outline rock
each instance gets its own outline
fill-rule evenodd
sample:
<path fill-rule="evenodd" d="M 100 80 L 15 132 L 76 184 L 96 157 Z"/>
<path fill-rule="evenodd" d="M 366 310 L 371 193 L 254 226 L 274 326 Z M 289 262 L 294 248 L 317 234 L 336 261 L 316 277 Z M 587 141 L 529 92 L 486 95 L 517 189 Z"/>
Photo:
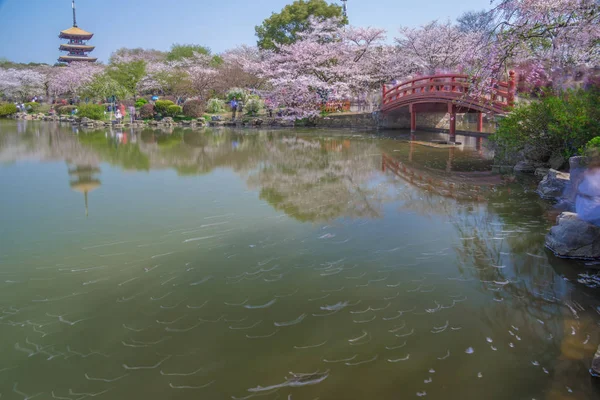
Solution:
<path fill-rule="evenodd" d="M 535 176 L 538 177 L 545 178 L 548 173 L 550 169 L 549 168 L 539 167 L 541 168 L 536 168 L 535 172 Z"/>
<path fill-rule="evenodd" d="M 515 172 L 528 173 L 534 173 L 536 169 L 536 168 L 531 162 L 525 161 L 519 161 L 516 166 L 515 164 L 514 170 Z"/>
<path fill-rule="evenodd" d="M 570 183 L 570 174 L 557 171 L 558 170 L 550 169 L 544 179 L 539 183 L 537 191 L 542 198 L 549 199 L 558 199 L 562 197 L 568 190 Z"/>
<path fill-rule="evenodd" d="M 557 219 L 557 225 L 553 226 L 546 237 L 545 245 L 558 256 L 563 257 L 585 259 L 600 259 L 600 227 L 584 221 L 578 218 L 577 214 L 569 212 L 562 212 Z"/>
<path fill-rule="evenodd" d="M 254 126 L 258 127 L 262 125 L 264 121 L 262 119 L 258 118 L 257 118 L 252 121 L 253 126 Z"/>
<path fill-rule="evenodd" d="M 590 371 L 591 374 L 596 377 L 600 377 L 600 346 L 598 346 L 598 348 L 592 361 L 592 363 Z"/>
<path fill-rule="evenodd" d="M 559 153 L 556 153 L 552 155 L 548 161 L 548 163 L 552 169 L 558 170 L 563 169 L 564 165 L 565 166 L 566 162 L 565 158 Z"/>

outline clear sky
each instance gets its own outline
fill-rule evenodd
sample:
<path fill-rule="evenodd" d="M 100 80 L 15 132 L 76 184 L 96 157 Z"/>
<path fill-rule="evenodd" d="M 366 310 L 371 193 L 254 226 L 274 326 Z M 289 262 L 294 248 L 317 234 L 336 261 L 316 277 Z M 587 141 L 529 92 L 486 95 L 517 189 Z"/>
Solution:
<path fill-rule="evenodd" d="M 259 24 L 273 12 L 277 12 L 293 0 L 80 0 L 76 0 L 78 26 L 95 34 L 91 42 L 97 49 L 91 54 L 105 62 L 113 51 L 122 47 L 139 47 L 166 50 L 174 43 L 193 43 L 207 46 L 217 53 L 240 44 L 255 44 L 254 27 Z M 59 31 L 72 27 L 71 0 L 0 0 L 0 57 L 19 62 L 44 62 L 53 64 L 59 56 Z M 490 7 L 490 0 L 464 0 L 460 1 L 438 0 L 347 0 L 349 19 L 352 25 L 385 28 L 391 38 L 395 35 L 399 26 L 418 26 L 435 19 L 454 19 L 465 11 L 486 9 Z M 330 1 L 342 4 L 336 0 Z"/>

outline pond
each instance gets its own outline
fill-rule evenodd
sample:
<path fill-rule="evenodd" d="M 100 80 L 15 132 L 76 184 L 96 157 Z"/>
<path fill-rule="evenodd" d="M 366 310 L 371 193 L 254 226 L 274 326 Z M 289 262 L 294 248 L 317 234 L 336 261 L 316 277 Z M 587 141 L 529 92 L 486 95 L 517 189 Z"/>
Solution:
<path fill-rule="evenodd" d="M 544 237 L 556 214 L 534 192 L 536 182 L 504 180 L 490 172 L 492 161 L 484 139 L 458 136 L 461 147 L 437 148 L 406 142 L 408 135 L 345 131 L 263 130 L 80 131 L 68 125 L 19 121 L 0 121 L 0 394 L 3 399 L 249 399 L 389 399 L 425 397 L 451 399 L 591 399 L 600 393 L 587 371 L 599 342 L 600 302 L 597 290 L 580 283 L 588 265 L 555 259 L 544 247 Z M 445 139 L 441 134 L 417 133 L 418 140 Z"/>

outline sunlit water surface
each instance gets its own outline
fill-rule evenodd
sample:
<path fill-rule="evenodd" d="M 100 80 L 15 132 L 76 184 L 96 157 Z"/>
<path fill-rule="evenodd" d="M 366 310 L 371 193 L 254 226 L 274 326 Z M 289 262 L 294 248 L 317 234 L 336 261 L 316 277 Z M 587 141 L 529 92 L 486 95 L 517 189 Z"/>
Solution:
<path fill-rule="evenodd" d="M 507 182 L 490 174 L 491 156 L 479 138 L 457 138 L 465 144 L 455 149 L 439 149 L 406 143 L 403 135 L 386 136 L 345 131 L 204 131 L 79 132 L 68 125 L 0 122 L 0 399 L 247 399 L 401 399 L 421 397 L 444 399 L 592 399 L 600 395 L 587 371 L 600 340 L 598 291 L 576 281 L 587 266 L 555 259 L 543 246 L 544 237 L 554 218 L 550 206 L 533 193 L 534 182 Z M 440 135 L 420 133 L 418 139 L 430 139 Z"/>

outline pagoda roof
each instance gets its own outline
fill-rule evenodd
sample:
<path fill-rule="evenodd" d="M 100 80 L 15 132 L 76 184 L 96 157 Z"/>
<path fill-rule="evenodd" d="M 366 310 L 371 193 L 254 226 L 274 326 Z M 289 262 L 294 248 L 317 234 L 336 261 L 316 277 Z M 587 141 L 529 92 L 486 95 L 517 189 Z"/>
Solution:
<path fill-rule="evenodd" d="M 75 26 L 72 27 L 66 30 L 64 30 L 60 32 L 60 36 L 79 37 L 83 37 L 81 38 L 87 37 L 91 38 L 93 35 L 93 33 L 88 32 L 79 28 Z"/>
<path fill-rule="evenodd" d="M 79 45 L 65 44 L 61 44 L 60 46 L 60 50 L 82 50 L 91 51 L 95 49 L 95 46 L 85 45 Z"/>
<path fill-rule="evenodd" d="M 95 58 L 84 56 L 71 56 L 67 55 L 65 56 L 60 56 L 58 60 L 61 62 L 83 61 L 93 62 L 97 62 L 97 58 Z"/>

